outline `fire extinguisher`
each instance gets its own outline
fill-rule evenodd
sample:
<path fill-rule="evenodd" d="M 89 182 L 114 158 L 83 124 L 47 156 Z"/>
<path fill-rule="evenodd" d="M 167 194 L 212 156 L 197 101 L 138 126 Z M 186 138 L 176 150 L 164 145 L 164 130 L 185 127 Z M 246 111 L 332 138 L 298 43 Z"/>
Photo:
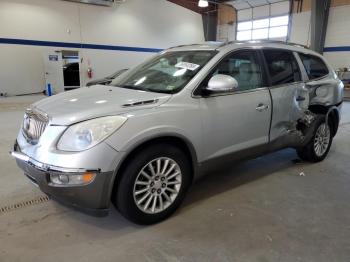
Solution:
<path fill-rule="evenodd" d="M 87 70 L 88 79 L 89 77 L 91 79 L 93 75 L 93 71 L 91 67 L 90 66 Z"/>

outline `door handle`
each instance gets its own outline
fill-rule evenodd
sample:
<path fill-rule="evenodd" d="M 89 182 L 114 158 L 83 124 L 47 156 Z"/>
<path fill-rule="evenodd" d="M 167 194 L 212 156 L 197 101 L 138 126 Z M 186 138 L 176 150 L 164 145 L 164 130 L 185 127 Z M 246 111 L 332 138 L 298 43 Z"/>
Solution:
<path fill-rule="evenodd" d="M 270 106 L 260 103 L 256 108 L 257 111 L 261 112 L 268 109 L 269 107 Z"/>
<path fill-rule="evenodd" d="M 301 96 L 298 96 L 296 99 L 297 102 L 305 101 L 306 98 Z"/>

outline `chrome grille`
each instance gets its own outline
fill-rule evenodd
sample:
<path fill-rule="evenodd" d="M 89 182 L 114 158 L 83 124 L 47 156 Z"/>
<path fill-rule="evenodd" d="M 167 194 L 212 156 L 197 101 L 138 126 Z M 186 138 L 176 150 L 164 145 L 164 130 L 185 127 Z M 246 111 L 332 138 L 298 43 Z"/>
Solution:
<path fill-rule="evenodd" d="M 31 109 L 27 109 L 25 113 L 22 127 L 23 133 L 29 143 L 36 144 L 44 131 L 48 123 L 48 118 L 47 116 L 35 111 Z"/>

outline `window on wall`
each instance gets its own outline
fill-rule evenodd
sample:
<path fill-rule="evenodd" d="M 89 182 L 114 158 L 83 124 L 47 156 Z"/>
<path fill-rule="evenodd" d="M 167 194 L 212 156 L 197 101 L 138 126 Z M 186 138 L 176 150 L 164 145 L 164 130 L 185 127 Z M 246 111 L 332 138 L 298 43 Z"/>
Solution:
<path fill-rule="evenodd" d="M 254 40 L 267 39 L 282 38 L 286 39 L 288 33 L 289 15 L 273 17 L 268 18 L 252 20 L 250 21 L 238 22 L 237 27 L 237 32 L 236 39 L 241 41 L 246 40 Z"/>

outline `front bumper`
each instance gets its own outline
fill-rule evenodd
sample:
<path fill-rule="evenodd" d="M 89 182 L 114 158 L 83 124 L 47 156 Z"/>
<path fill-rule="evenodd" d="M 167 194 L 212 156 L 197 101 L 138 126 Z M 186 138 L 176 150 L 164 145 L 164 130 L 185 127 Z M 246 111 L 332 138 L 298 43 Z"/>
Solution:
<path fill-rule="evenodd" d="M 14 149 L 11 154 L 16 160 L 18 166 L 23 170 L 25 175 L 29 178 L 31 182 L 38 186 L 42 191 L 63 204 L 71 206 L 91 215 L 100 216 L 104 216 L 108 214 L 110 202 L 109 192 L 113 177 L 113 172 L 102 172 L 98 169 L 92 170 L 87 170 L 79 168 L 75 169 L 71 168 L 65 168 L 47 165 L 37 161 L 22 153 L 17 143 L 14 144 Z M 85 172 L 92 172 L 96 173 L 95 179 L 90 183 L 86 185 L 53 185 L 50 181 L 50 174 L 78 175 Z"/>

